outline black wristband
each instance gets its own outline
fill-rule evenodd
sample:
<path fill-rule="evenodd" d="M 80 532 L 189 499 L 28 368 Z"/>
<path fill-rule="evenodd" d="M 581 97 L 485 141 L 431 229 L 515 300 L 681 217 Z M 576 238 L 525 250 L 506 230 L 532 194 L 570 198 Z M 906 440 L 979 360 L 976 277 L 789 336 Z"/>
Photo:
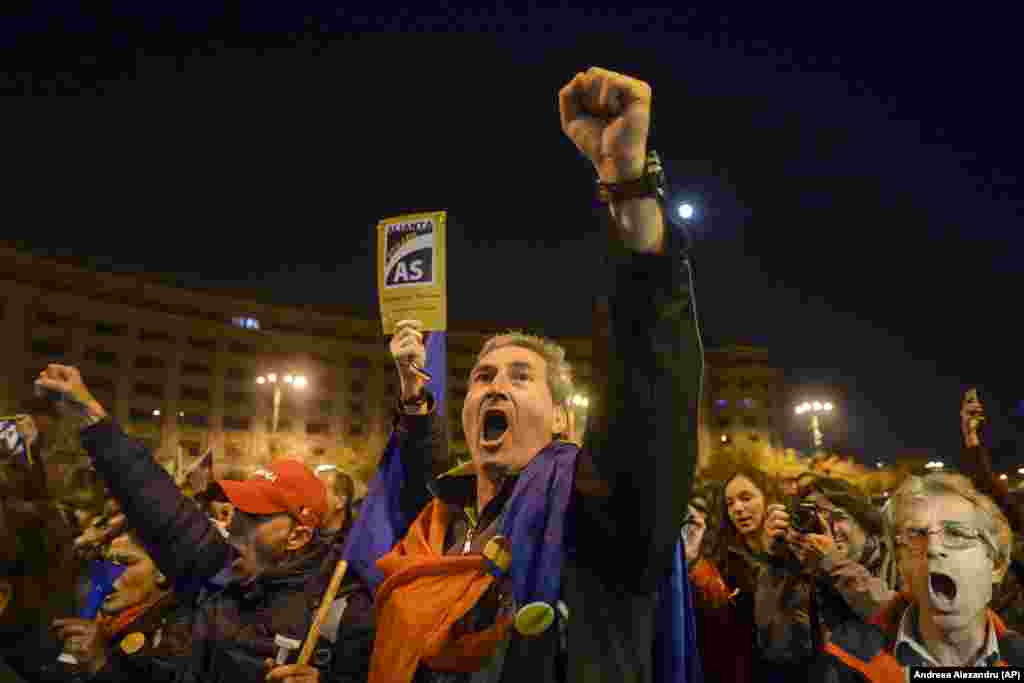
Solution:
<path fill-rule="evenodd" d="M 616 183 L 606 183 L 598 182 L 597 197 L 600 202 L 607 204 L 628 200 L 649 197 L 663 197 L 666 182 L 664 172 L 656 151 L 652 150 L 647 155 L 643 175 L 635 179 Z"/>

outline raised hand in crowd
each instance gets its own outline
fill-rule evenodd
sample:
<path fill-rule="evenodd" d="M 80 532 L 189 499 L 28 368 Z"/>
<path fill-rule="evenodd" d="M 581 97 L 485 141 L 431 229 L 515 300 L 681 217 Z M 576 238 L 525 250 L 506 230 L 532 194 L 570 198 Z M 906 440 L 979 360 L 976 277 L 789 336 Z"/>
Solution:
<path fill-rule="evenodd" d="M 73 367 L 55 364 L 50 364 L 40 374 L 35 383 L 37 390 L 41 390 L 53 392 L 61 396 L 62 400 L 58 404 L 65 411 L 80 416 L 88 423 L 100 422 L 106 415 L 106 411 L 92 395 L 86 386 L 78 369 Z"/>
<path fill-rule="evenodd" d="M 107 660 L 107 643 L 102 626 L 99 621 L 77 618 L 56 619 L 52 623 L 52 627 L 58 638 L 64 642 L 64 652 L 73 655 L 78 662 L 78 667 L 82 670 L 93 674 L 103 669 Z"/>
<path fill-rule="evenodd" d="M 965 393 L 962 401 L 960 414 L 961 420 L 961 430 L 965 445 L 969 448 L 974 448 L 980 446 L 980 431 L 986 419 L 983 406 L 976 389 L 971 389 Z"/>
<path fill-rule="evenodd" d="M 684 542 L 686 564 L 689 565 L 696 561 L 700 555 L 701 547 L 706 530 L 706 514 L 691 505 L 688 508 L 687 518 L 684 522 L 681 534 Z"/>
<path fill-rule="evenodd" d="M 397 323 L 395 333 L 389 344 L 389 349 L 399 374 L 403 401 L 415 398 L 426 383 L 426 377 L 416 369 L 422 370 L 426 365 L 426 349 L 423 343 L 423 324 L 417 320 L 402 320 Z M 419 412 L 426 412 L 426 405 L 422 405 Z"/>
<path fill-rule="evenodd" d="M 559 99 L 562 130 L 592 163 L 602 183 L 622 183 L 640 178 L 644 174 L 647 157 L 647 146 L 651 115 L 652 89 L 648 83 L 625 75 L 593 66 L 584 73 L 578 73 L 560 92 Z M 631 250 L 642 253 L 662 253 L 664 246 L 664 223 L 659 203 L 654 197 L 625 202 L 620 207 L 613 203 L 611 209 L 618 226 L 621 239 Z"/>

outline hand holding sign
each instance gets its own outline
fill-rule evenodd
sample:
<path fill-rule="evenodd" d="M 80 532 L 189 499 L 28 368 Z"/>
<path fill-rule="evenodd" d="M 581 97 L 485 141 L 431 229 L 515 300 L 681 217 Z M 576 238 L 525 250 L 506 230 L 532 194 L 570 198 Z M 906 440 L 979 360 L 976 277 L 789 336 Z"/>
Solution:
<path fill-rule="evenodd" d="M 615 183 L 640 177 L 644 171 L 650 122 L 652 93 L 650 85 L 640 80 L 604 69 L 592 67 L 585 73 L 580 73 L 560 91 L 560 109 L 562 129 L 578 148 L 594 165 L 602 182 Z"/>
<path fill-rule="evenodd" d="M 424 336 L 422 332 L 423 324 L 417 320 L 402 320 L 397 323 L 395 333 L 389 345 L 391 354 L 395 362 L 400 376 L 403 400 L 416 395 L 429 378 L 423 371 L 426 365 L 426 349 L 423 342 Z"/>

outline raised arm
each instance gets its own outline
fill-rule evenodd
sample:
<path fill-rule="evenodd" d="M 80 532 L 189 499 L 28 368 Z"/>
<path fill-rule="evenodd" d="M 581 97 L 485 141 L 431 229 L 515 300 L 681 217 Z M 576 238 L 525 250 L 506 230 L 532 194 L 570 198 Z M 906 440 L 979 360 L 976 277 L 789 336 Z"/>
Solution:
<path fill-rule="evenodd" d="M 449 454 L 444 424 L 437 416 L 435 398 L 427 389 L 427 377 L 420 371 L 427 366 L 427 352 L 423 342 L 422 324 L 414 320 L 403 320 L 396 324 L 396 331 L 388 347 L 395 362 L 401 385 L 401 394 L 396 411 L 394 426 L 398 449 L 404 467 L 405 479 L 401 497 L 402 512 L 411 522 L 429 501 L 428 482 L 449 469 L 455 464 Z"/>
<path fill-rule="evenodd" d="M 174 581 L 180 591 L 195 588 L 225 568 L 233 552 L 213 524 L 194 502 L 184 496 L 169 475 L 142 443 L 129 437 L 90 393 L 77 368 L 50 364 L 40 375 L 36 385 L 63 395 L 65 404 L 83 419 L 82 443 L 113 495 L 117 498 L 128 521 L 138 531 L 159 569 Z"/>
<path fill-rule="evenodd" d="M 614 228 L 610 242 L 611 285 L 607 301 L 599 301 L 595 314 L 594 361 L 597 393 L 577 471 L 577 489 L 592 514 L 582 515 L 579 524 L 596 524 L 601 530 L 583 531 L 581 544 L 590 539 L 606 548 L 611 535 L 622 557 L 629 557 L 640 585 L 648 585 L 668 567 L 678 539 L 697 458 L 697 418 L 703 362 L 693 298 L 691 273 L 680 232 L 667 225 L 658 194 L 636 189 L 651 169 L 647 165 L 647 141 L 650 119 L 651 87 L 642 81 L 601 69 L 592 69 L 575 77 L 559 94 L 563 131 L 593 163 L 601 183 L 608 185 Z"/>

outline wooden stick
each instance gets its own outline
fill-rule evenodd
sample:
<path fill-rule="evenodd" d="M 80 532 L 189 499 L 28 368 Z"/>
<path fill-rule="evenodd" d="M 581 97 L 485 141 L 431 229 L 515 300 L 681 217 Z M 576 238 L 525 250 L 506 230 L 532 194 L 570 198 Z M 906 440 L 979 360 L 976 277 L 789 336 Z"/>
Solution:
<path fill-rule="evenodd" d="M 320 636 L 320 629 L 328 614 L 341 585 L 343 579 L 347 571 L 348 563 L 344 560 L 339 560 L 329 585 L 323 597 L 319 608 L 297 661 L 298 665 L 307 665 L 312 655 Z"/>

